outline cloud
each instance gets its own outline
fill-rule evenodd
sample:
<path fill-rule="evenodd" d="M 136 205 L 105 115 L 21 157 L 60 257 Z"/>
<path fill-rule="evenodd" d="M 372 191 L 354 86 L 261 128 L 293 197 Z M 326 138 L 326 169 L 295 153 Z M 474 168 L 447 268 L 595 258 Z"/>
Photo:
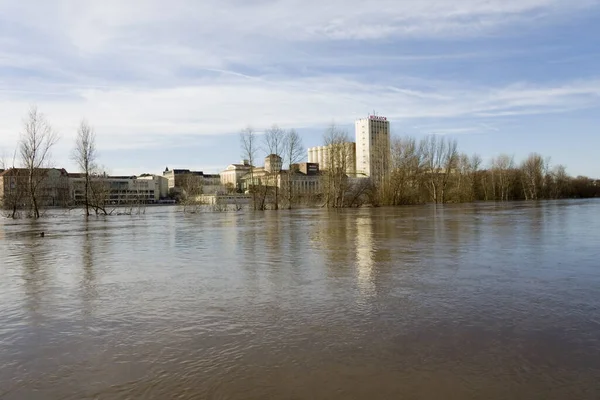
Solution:
<path fill-rule="evenodd" d="M 109 147 L 161 146 L 161 138 L 184 134 L 209 135 L 236 132 L 248 124 L 260 129 L 275 122 L 284 127 L 315 127 L 332 122 L 347 123 L 375 109 L 400 122 L 418 119 L 488 118 L 555 112 L 597 106 L 600 83 L 594 79 L 553 83 L 486 84 L 472 82 L 467 75 L 447 80 L 415 71 L 411 74 L 398 66 L 403 63 L 434 63 L 477 58 L 493 58 L 507 56 L 493 51 L 447 50 L 441 45 L 426 51 L 404 51 L 412 40 L 441 42 L 492 35 L 509 35 L 520 28 L 555 23 L 599 6 L 596 0 L 480 0 L 366 1 L 350 0 L 262 0 L 258 1 L 224 0 L 174 0 L 167 5 L 159 0 L 103 1 L 66 0 L 17 2 L 0 0 L 0 146 L 13 146 L 28 105 L 36 103 L 67 141 L 74 136 L 80 118 L 87 117 L 100 134 L 115 139 Z M 344 66 L 357 69 L 351 72 L 338 71 Z M 462 126 L 443 129 L 470 129 Z M 523 50 L 509 50 L 513 55 Z"/>
<path fill-rule="evenodd" d="M 330 76 L 293 79 L 250 80 L 225 75 L 200 85 L 153 89 L 130 87 L 74 89 L 71 96 L 37 104 L 66 139 L 73 137 L 80 118 L 86 117 L 96 128 L 98 133 L 120 138 L 113 146 L 151 146 L 155 139 L 149 141 L 148 136 L 169 138 L 182 135 L 210 135 L 236 132 L 248 125 L 261 129 L 275 123 L 285 127 L 303 128 L 325 125 L 333 121 L 344 124 L 366 115 L 375 105 L 378 112 L 400 123 L 416 119 L 440 119 L 494 117 L 558 112 L 600 105 L 600 80 L 570 82 L 555 86 L 537 86 L 522 84 L 495 88 L 474 86 L 457 89 L 450 85 L 434 91 L 364 83 Z M 21 118 L 32 101 L 16 101 L 10 96 L 0 94 L 0 136 L 5 143 L 15 138 L 15 133 L 19 131 Z"/>
<path fill-rule="evenodd" d="M 74 0 L 63 0 L 52 2 L 1 2 L 0 9 L 4 14 L 21 16 L 23 21 L 44 32 L 60 27 L 59 32 L 80 49 L 87 52 L 100 51 L 123 39 L 129 42 L 143 42 L 149 32 L 153 33 L 153 38 L 164 35 L 212 34 L 220 32 L 222 36 L 241 37 L 246 35 L 279 38 L 287 40 L 358 39 L 375 39 L 393 36 L 418 36 L 479 35 L 532 17 L 541 20 L 557 18 L 581 9 L 598 5 L 596 0 L 524 0 L 464 0 L 451 2 L 446 0 L 375 0 L 367 2 L 356 0 L 331 0 L 325 3 L 313 0 L 267 0 L 263 1 L 207 0 L 200 2 L 189 0 L 174 0 L 166 7 L 164 2 L 156 0 L 134 0 L 126 2 L 111 0 L 101 2 Z"/>

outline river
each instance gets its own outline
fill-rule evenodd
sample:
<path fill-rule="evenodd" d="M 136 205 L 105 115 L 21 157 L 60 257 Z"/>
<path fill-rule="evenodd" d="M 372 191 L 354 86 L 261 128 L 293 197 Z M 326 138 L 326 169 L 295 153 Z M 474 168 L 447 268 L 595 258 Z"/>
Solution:
<path fill-rule="evenodd" d="M 367 209 L 246 212 L 183 214 L 175 207 L 148 208 L 144 215 L 84 219 L 73 212 L 57 213 L 40 221 L 0 219 L 0 399 L 376 399 L 600 399 L 600 200 L 578 200 L 534 203 L 480 204 Z"/>

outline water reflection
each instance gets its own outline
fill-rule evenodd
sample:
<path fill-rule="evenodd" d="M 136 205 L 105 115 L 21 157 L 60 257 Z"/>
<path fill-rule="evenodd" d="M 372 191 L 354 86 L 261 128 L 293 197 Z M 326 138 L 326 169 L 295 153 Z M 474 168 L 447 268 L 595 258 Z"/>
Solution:
<path fill-rule="evenodd" d="M 81 260 L 82 276 L 81 280 L 82 306 L 82 310 L 86 316 L 91 316 L 93 309 L 93 303 L 98 297 L 98 292 L 96 286 L 97 273 L 94 266 L 95 258 L 95 240 L 89 220 L 84 221 L 84 230 L 81 236 Z"/>
<path fill-rule="evenodd" d="M 374 254 L 376 250 L 373 235 L 373 222 L 372 218 L 360 216 L 356 218 L 356 239 L 355 243 L 356 253 L 356 259 L 358 274 L 358 282 L 361 293 L 364 296 L 370 297 L 375 295 L 375 284 L 373 280 L 373 271 L 375 263 Z"/>
<path fill-rule="evenodd" d="M 26 309 L 30 312 L 33 321 L 38 321 L 43 314 L 41 312 L 45 302 L 52 294 L 48 291 L 51 284 L 51 271 L 53 267 L 49 260 L 51 252 L 49 245 L 49 241 L 40 237 L 39 232 L 43 231 L 44 225 L 37 221 L 29 221 L 27 227 L 28 229 L 23 233 L 20 245 L 21 251 L 20 259 L 22 284 L 24 289 Z"/>
<path fill-rule="evenodd" d="M 600 237 L 600 202 L 573 202 L 457 205 L 347 210 L 314 210 L 183 215 L 170 208 L 149 209 L 146 215 L 82 220 L 62 215 L 46 221 L 0 221 L 0 395 L 1 399 L 251 398 L 309 398 L 313 399 L 420 398 L 503 399 L 507 398 L 584 399 L 597 397 L 600 372 L 600 314 L 598 248 Z M 35 234 L 41 230 L 48 232 L 44 239 Z"/>

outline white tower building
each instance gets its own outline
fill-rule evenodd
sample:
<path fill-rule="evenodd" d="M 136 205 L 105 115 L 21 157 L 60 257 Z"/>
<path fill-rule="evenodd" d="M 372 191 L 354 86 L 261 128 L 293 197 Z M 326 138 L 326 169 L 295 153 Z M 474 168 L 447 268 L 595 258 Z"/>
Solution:
<path fill-rule="evenodd" d="M 367 118 L 360 119 L 355 122 L 356 152 L 356 167 L 357 173 L 371 177 L 376 181 L 381 180 L 385 175 L 389 169 L 389 164 L 391 155 L 390 132 L 390 124 L 386 117 L 371 115 Z"/>

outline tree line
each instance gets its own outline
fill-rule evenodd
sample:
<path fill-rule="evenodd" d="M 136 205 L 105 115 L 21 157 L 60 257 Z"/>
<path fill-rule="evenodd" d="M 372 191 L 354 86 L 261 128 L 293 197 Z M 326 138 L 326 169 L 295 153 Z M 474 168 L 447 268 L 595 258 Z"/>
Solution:
<path fill-rule="evenodd" d="M 350 197 L 339 194 L 344 200 L 333 203 L 333 206 L 350 206 L 368 203 L 372 205 L 405 205 L 429 203 L 460 203 L 478 201 L 505 201 L 600 197 L 600 181 L 581 176 L 571 177 L 566 172 L 566 167 L 562 165 L 552 165 L 551 160 L 537 153 L 532 153 L 518 164 L 512 155 L 502 154 L 495 157 L 486 165 L 478 154 L 470 155 L 460 152 L 456 140 L 444 136 L 430 135 L 418 140 L 413 137 L 392 137 L 390 148 L 374 148 L 374 156 L 377 161 L 389 158 L 388 166 L 376 180 L 371 179 L 368 185 L 358 179 L 354 180 L 346 179 L 346 190 L 354 194 Z M 342 171 L 333 169 L 324 175 L 342 176 Z M 325 137 L 326 145 L 331 143 L 331 134 L 327 133 Z M 326 198 L 331 191 L 327 185 L 324 193 Z M 338 143 L 347 139 L 347 134 L 343 139 L 332 141 Z M 338 146 L 337 152 L 343 152 L 342 148 Z M 361 195 L 357 201 L 356 194 Z"/>
<path fill-rule="evenodd" d="M 430 135 L 418 141 L 413 137 L 393 138 L 391 148 L 391 165 L 383 185 L 375 190 L 375 202 L 388 205 L 417 204 L 426 202 L 441 203 L 459 203 L 477 201 L 497 201 L 553 199 L 595 197 L 600 196 L 599 181 L 580 176 L 571 178 L 566 172 L 566 167 L 562 165 L 552 165 L 551 160 L 537 153 L 532 153 L 520 163 L 515 162 L 514 157 L 506 154 L 498 155 L 485 166 L 479 155 L 469 155 L 459 152 L 456 140 L 441 136 Z"/>
<path fill-rule="evenodd" d="M 551 165 L 551 160 L 535 152 L 518 164 L 512 155 L 500 154 L 485 165 L 479 154 L 470 155 L 460 152 L 457 141 L 445 136 L 429 135 L 419 140 L 413 137 L 391 137 L 389 149 L 386 144 L 373 148 L 374 165 L 379 174 L 369 178 L 347 172 L 357 167 L 348 132 L 332 124 L 325 132 L 323 139 L 328 158 L 326 168 L 321 168 L 319 180 L 320 192 L 311 198 L 313 204 L 329 208 L 356 207 L 367 204 L 374 206 L 390 206 L 432 203 L 461 203 L 477 201 L 502 201 L 600 197 L 600 181 L 581 176 L 573 177 L 567 175 L 565 165 Z M 254 209 L 277 208 L 279 203 L 275 186 L 270 190 L 268 184 L 251 186 Z M 287 144 L 285 137 L 286 132 L 275 126 L 265 132 L 263 149 L 270 154 L 284 155 Z M 242 156 L 250 161 L 250 166 L 254 165 L 257 144 L 255 132 L 248 128 L 241 133 Z M 290 194 L 286 206 L 291 208 L 294 198 L 289 184 Z M 295 158 L 287 156 L 287 160 L 298 162 L 305 157 L 299 154 Z M 271 176 L 275 179 L 280 175 L 281 171 L 272 171 Z M 254 168 L 250 168 L 250 175 L 252 180 Z M 286 179 L 291 179 L 292 174 L 285 174 Z"/>
<path fill-rule="evenodd" d="M 364 178 L 347 172 L 356 166 L 348 132 L 332 124 L 324 133 L 324 144 L 328 149 L 328 167 L 319 173 L 319 192 L 307 196 L 294 190 L 292 167 L 304 159 L 306 153 L 300 135 L 293 129 L 286 130 L 274 125 L 260 138 L 252 128 L 246 128 L 240 133 L 241 155 L 250 165 L 248 190 L 252 197 L 253 209 L 290 208 L 302 202 L 330 208 L 353 207 L 369 204 L 374 206 L 434 203 L 457 203 L 477 201 L 502 201 L 600 197 L 600 182 L 583 176 L 570 177 L 563 165 L 552 165 L 549 159 L 534 152 L 518 164 L 511 155 L 502 154 L 494 158 L 485 166 L 480 156 L 460 153 L 456 140 L 441 136 L 431 135 L 419 140 L 413 137 L 392 137 L 390 146 L 373 149 L 379 173 L 377 177 Z M 28 217 L 39 218 L 49 173 L 52 164 L 51 151 L 60 137 L 39 110 L 33 105 L 26 116 L 11 163 L 4 158 L 0 160 L 0 169 L 12 169 L 12 175 L 3 177 L 2 206 L 13 219 L 23 210 Z M 81 172 L 82 198 L 76 202 L 84 207 L 86 216 L 110 213 L 107 209 L 111 189 L 106 179 L 107 173 L 97 162 L 96 136 L 93 127 L 83 119 L 79 126 L 71 156 Z M 275 156 L 268 172 L 263 169 L 259 175 L 254 166 L 260 151 Z M 60 189 L 61 196 L 70 197 L 68 186 Z M 17 162 L 22 168 L 15 169 Z"/>

